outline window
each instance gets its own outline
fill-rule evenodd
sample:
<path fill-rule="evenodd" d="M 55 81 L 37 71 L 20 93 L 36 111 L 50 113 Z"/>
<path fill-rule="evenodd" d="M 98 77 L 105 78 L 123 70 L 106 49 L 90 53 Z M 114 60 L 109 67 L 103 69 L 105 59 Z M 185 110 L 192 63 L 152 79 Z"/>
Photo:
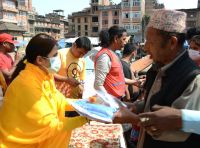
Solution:
<path fill-rule="evenodd" d="M 25 1 L 27 0 L 18 0 L 19 5 L 25 6 L 26 1 L 25 3 Z"/>
<path fill-rule="evenodd" d="M 190 12 L 188 14 L 187 12 L 187 17 L 191 18 L 195 18 L 196 17 L 196 13 Z"/>
<path fill-rule="evenodd" d="M 98 0 L 92 0 L 92 3 L 98 3 Z"/>
<path fill-rule="evenodd" d="M 6 12 L 5 14 L 7 19 L 12 20 L 14 20 L 16 16 L 16 14 L 11 12 Z"/>
<path fill-rule="evenodd" d="M 81 26 L 79 24 L 78 26 L 78 31 L 82 30 L 81 29 Z"/>
<path fill-rule="evenodd" d="M 187 26 L 190 27 L 195 27 L 196 26 L 196 22 L 194 21 L 187 21 Z"/>
<path fill-rule="evenodd" d="M 130 18 L 130 14 L 128 12 L 124 12 L 123 14 L 123 18 L 127 18 L 126 19 Z"/>
<path fill-rule="evenodd" d="M 98 27 L 92 27 L 92 32 L 98 32 Z"/>
<path fill-rule="evenodd" d="M 74 22 L 74 19 L 72 19 L 72 22 Z"/>
<path fill-rule="evenodd" d="M 140 6 L 140 0 L 133 0 L 133 6 Z"/>
<path fill-rule="evenodd" d="M 102 16 L 108 16 L 108 11 L 103 11 L 102 14 Z"/>
<path fill-rule="evenodd" d="M 88 25 L 85 25 L 85 30 L 88 30 Z"/>
<path fill-rule="evenodd" d="M 114 19 L 113 22 L 114 26 L 116 24 L 119 24 L 119 20 L 118 19 Z"/>
<path fill-rule="evenodd" d="M 134 19 L 135 17 L 137 19 L 141 17 L 140 12 L 133 12 L 132 14 Z"/>
<path fill-rule="evenodd" d="M 15 2 L 12 0 L 5 0 L 5 2 L 6 6 L 12 8 L 16 8 Z"/>
<path fill-rule="evenodd" d="M 85 32 L 85 36 L 88 36 L 88 32 Z"/>
<path fill-rule="evenodd" d="M 93 6 L 92 8 L 92 12 L 94 12 L 98 11 L 98 6 Z"/>
<path fill-rule="evenodd" d="M 102 25 L 107 25 L 108 24 L 108 20 L 102 20 Z"/>
<path fill-rule="evenodd" d="M 130 7 L 130 3 L 128 2 L 123 2 L 123 7 Z"/>
<path fill-rule="evenodd" d="M 80 23 L 80 18 L 78 18 L 78 23 Z"/>
<path fill-rule="evenodd" d="M 26 16 L 26 12 L 22 11 L 19 11 L 19 15 L 22 16 Z"/>
<path fill-rule="evenodd" d="M 98 17 L 92 17 L 92 22 L 98 22 Z"/>
<path fill-rule="evenodd" d="M 140 27 L 141 29 L 140 25 L 133 25 L 132 28 L 133 32 L 137 32 L 140 31 Z"/>
<path fill-rule="evenodd" d="M 118 11 L 114 11 L 112 12 L 113 16 L 118 16 L 119 14 L 119 12 Z"/>
<path fill-rule="evenodd" d="M 72 31 L 75 31 L 75 26 L 72 26 Z"/>
<path fill-rule="evenodd" d="M 30 28 L 30 32 L 33 33 L 34 33 L 34 29 L 32 28 Z"/>
<path fill-rule="evenodd" d="M 88 21 L 86 17 L 84 19 L 85 24 L 86 23 L 88 22 Z"/>
<path fill-rule="evenodd" d="M 130 24 L 126 24 L 128 25 L 124 25 L 124 27 L 126 30 L 130 30 L 131 29 Z"/>

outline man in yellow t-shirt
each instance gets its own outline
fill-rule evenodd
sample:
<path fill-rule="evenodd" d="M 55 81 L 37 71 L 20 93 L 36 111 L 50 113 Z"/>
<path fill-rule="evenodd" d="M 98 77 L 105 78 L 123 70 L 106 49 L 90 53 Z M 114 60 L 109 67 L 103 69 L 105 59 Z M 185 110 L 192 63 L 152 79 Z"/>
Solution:
<path fill-rule="evenodd" d="M 79 37 L 73 44 L 71 48 L 66 48 L 59 50 L 59 54 L 61 61 L 61 67 L 58 73 L 58 75 L 64 76 L 64 77 L 72 79 L 75 79 L 80 82 L 84 81 L 86 72 L 85 63 L 85 61 L 83 57 L 87 52 L 91 50 L 91 44 L 90 40 L 86 37 Z M 55 74 L 56 85 L 57 89 L 61 92 L 68 98 L 81 98 L 82 96 L 82 92 L 83 86 L 80 84 L 77 86 L 70 85 L 69 79 L 66 81 L 59 80 L 59 79 Z"/>

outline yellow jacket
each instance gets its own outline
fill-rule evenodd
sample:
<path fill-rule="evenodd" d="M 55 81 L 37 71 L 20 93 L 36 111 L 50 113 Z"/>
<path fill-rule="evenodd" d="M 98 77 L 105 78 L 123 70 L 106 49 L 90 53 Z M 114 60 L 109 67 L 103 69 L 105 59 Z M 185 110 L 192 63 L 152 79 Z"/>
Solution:
<path fill-rule="evenodd" d="M 67 102 L 65 98 L 55 87 L 54 83 L 53 76 L 44 72 L 38 67 L 29 63 L 27 63 L 25 70 L 21 71 L 18 77 L 11 83 L 6 92 L 3 105 L 0 111 L 0 148 L 67 148 L 72 130 L 85 124 L 87 121 L 85 117 L 78 117 L 68 118 L 64 117 L 65 110 L 71 110 L 72 108 Z"/>

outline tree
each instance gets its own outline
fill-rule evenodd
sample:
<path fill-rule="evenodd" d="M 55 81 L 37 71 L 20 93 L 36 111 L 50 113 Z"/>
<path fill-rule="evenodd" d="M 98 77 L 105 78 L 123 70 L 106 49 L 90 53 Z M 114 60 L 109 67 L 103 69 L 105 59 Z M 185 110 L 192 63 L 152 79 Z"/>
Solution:
<path fill-rule="evenodd" d="M 148 24 L 150 20 L 150 16 L 146 15 L 144 15 L 142 19 L 142 40 L 144 43 L 144 36 L 146 31 L 146 27 Z"/>

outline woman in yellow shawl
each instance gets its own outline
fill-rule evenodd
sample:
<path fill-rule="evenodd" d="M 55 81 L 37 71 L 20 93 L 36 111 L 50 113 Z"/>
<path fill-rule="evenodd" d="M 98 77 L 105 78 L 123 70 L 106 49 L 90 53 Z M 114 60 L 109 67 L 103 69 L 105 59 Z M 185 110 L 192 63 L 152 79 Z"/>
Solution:
<path fill-rule="evenodd" d="M 69 141 L 71 132 L 73 129 L 81 126 L 87 122 L 86 118 L 81 116 L 69 118 L 64 116 L 65 110 L 72 110 L 71 106 L 70 106 L 65 98 L 55 87 L 52 72 L 58 70 L 60 65 L 59 57 L 58 59 L 57 54 L 57 46 L 56 42 L 53 38 L 48 35 L 44 34 L 39 34 L 32 38 L 27 46 L 26 51 L 26 55 L 22 61 L 17 65 L 17 69 L 13 75 L 14 79 L 8 88 L 5 95 L 3 104 L 0 110 L 0 148 L 67 148 Z"/>

